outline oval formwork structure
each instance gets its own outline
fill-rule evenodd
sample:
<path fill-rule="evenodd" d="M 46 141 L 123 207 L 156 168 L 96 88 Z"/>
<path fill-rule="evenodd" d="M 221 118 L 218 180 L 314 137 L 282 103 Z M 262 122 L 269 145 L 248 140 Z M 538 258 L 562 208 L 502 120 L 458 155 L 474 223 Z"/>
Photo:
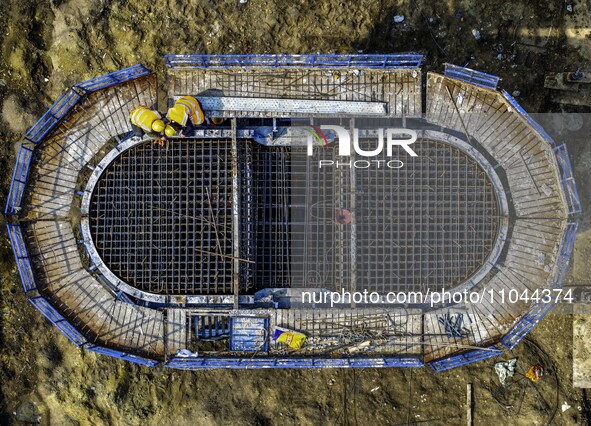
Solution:
<path fill-rule="evenodd" d="M 28 131 L 19 149 L 5 213 L 9 218 L 8 231 L 21 281 L 31 303 L 78 347 L 146 365 L 160 364 L 181 369 L 222 368 L 414 367 L 429 364 L 436 372 L 495 356 L 515 346 L 555 304 L 539 302 L 456 304 L 426 309 L 420 306 L 341 306 L 337 310 L 321 304 L 312 309 L 296 303 L 303 290 L 367 289 L 390 290 L 379 283 L 397 278 L 395 290 L 414 291 L 407 281 L 480 293 L 508 291 L 551 291 L 562 286 L 573 248 L 580 205 L 566 147 L 558 144 L 505 92 L 497 90 L 498 77 L 446 64 L 445 74 L 427 73 L 425 105 L 422 99 L 421 55 L 412 54 L 393 55 L 167 55 L 169 104 L 182 95 L 195 95 L 210 117 L 224 117 L 228 126 L 197 129 L 190 139 L 171 138 L 162 152 L 148 139 L 132 138 L 128 112 L 139 104 L 157 108 L 157 77 L 141 64 L 75 85 Z M 351 128 L 357 114 L 377 114 L 416 128 L 424 158 L 407 169 L 425 182 L 419 190 L 400 172 L 387 179 L 362 170 L 321 172 L 310 169 L 310 158 L 289 147 L 289 128 L 283 138 L 261 139 L 262 128 L 283 129 L 281 120 L 314 126 L 314 120 L 336 117 Z M 400 216 L 403 208 L 407 213 L 390 239 L 384 235 L 383 254 L 372 251 L 377 240 L 365 237 L 377 229 L 363 218 Z M 309 338 L 300 350 L 288 350 L 271 337 L 277 326 L 300 331 Z M 350 207 L 354 225 L 346 228 L 318 216 L 334 211 L 336 196 Z M 469 263 L 466 252 L 443 263 L 428 254 L 432 247 L 453 251 L 454 246 L 478 247 Z M 312 216 L 300 223 L 294 210 L 286 211 L 301 195 L 316 200 Z M 298 270 L 298 265 L 333 266 L 330 277 L 317 280 L 310 268 Z M 440 206 L 451 195 L 432 195 L 432 184 L 460 199 L 449 212 Z M 316 248 L 297 246 L 298 237 L 314 234 Z M 454 181 L 463 188 L 479 185 L 474 196 L 455 192 Z M 439 228 L 471 237 L 438 238 Z M 417 234 L 418 248 L 395 246 Z M 426 158 L 447 166 L 436 174 Z M 319 154 L 334 160 L 337 154 L 328 147 Z M 302 172 L 309 180 L 280 178 Z M 323 193 L 309 191 L 310 182 L 318 183 Z M 386 267 L 380 256 L 399 260 Z M 417 261 L 423 267 L 420 274 L 410 267 Z M 298 249 L 306 261 L 293 260 Z M 198 178 L 207 184 L 190 186 Z M 429 282 L 432 273 L 444 275 Z"/>

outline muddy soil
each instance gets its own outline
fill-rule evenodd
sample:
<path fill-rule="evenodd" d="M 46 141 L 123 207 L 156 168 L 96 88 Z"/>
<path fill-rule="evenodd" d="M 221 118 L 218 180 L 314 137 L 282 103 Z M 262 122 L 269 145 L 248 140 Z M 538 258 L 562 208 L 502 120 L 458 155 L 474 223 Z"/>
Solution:
<path fill-rule="evenodd" d="M 445 62 L 476 68 L 502 77 L 501 86 L 514 95 L 529 112 L 561 111 L 566 108 L 551 103 L 548 91 L 542 88 L 546 71 L 591 70 L 591 13 L 588 1 L 481 1 L 449 0 L 444 2 L 372 0 L 351 1 L 279 0 L 181 1 L 64 0 L 38 1 L 4 0 L 0 9 L 0 205 L 5 205 L 16 146 L 25 131 L 70 84 L 139 62 L 162 73 L 164 53 L 376 53 L 414 51 L 426 54 L 426 68 L 440 71 Z M 22 291 L 6 235 L 4 218 L 0 218 L 0 424 L 92 425 L 193 424 L 465 424 L 466 383 L 473 383 L 476 424 L 532 425 L 537 424 L 578 425 L 589 424 L 589 405 L 583 391 L 572 388 L 572 317 L 563 315 L 548 315 L 523 344 L 503 358 L 518 357 L 521 372 L 534 362 L 543 363 L 548 375 L 536 386 L 523 379 L 505 389 L 500 388 L 490 360 L 436 375 L 428 369 L 400 370 L 236 371 L 178 372 L 158 368 L 148 369 L 76 349 L 30 307 Z M 576 275 L 570 272 L 569 281 L 591 282 L 587 255 L 591 246 L 589 237 L 578 241 L 575 262 Z M 588 184 L 589 170 L 578 162 L 590 157 L 588 145 L 571 147 L 575 170 Z M 404 22 L 393 23 L 394 15 L 404 15 Z M 588 205 L 591 193 L 583 201 Z"/>

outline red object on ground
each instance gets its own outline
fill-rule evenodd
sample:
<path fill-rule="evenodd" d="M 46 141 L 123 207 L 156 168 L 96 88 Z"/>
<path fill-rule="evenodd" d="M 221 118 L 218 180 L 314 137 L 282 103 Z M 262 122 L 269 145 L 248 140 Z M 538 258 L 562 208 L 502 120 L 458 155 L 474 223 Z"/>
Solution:
<path fill-rule="evenodd" d="M 349 210 L 345 209 L 340 209 L 342 210 L 337 210 L 336 219 L 337 222 L 341 224 L 348 224 L 351 222 L 352 218 L 352 214 Z"/>

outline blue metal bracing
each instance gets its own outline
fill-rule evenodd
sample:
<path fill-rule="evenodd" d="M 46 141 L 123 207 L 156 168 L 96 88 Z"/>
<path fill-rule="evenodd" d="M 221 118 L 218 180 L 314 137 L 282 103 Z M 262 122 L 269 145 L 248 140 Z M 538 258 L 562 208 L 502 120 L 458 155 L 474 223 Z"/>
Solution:
<path fill-rule="evenodd" d="M 28 299 L 52 324 L 53 324 L 72 342 L 78 346 L 80 346 L 86 343 L 87 339 L 70 324 L 55 308 L 49 304 L 46 299 L 40 296 L 39 296 Z"/>
<path fill-rule="evenodd" d="M 423 367 L 424 363 L 418 358 L 326 358 L 322 359 L 306 358 L 207 358 L 195 356 L 196 357 L 176 357 L 169 359 L 165 365 L 172 368 L 192 370 L 197 369 L 232 368 L 245 368 L 249 369 L 264 368 L 366 368 L 389 367 Z"/>
<path fill-rule="evenodd" d="M 165 55 L 166 64 L 170 68 L 220 68 L 243 67 L 287 68 L 296 67 L 337 68 L 415 68 L 421 65 L 423 56 L 416 53 L 404 53 L 400 54 L 305 54 L 298 55 L 282 54 L 242 54 L 213 55 L 201 54 L 177 55 Z"/>
<path fill-rule="evenodd" d="M 557 261 L 555 278 L 552 284 L 551 288 L 561 288 L 566 278 L 567 271 L 574 247 L 578 225 L 578 220 L 567 224 L 561 245 L 561 249 Z"/>
<path fill-rule="evenodd" d="M 23 237 L 20 225 L 7 224 L 8 234 L 15 257 L 17 267 L 25 292 L 28 292 L 36 289 L 36 285 L 30 261 Z"/>
<path fill-rule="evenodd" d="M 151 71 L 140 64 L 133 66 L 91 79 L 77 84 L 63 94 L 37 122 L 29 129 L 25 135 L 25 139 L 33 143 L 38 143 L 52 131 L 60 120 L 78 103 L 84 94 L 109 87 L 114 85 L 149 74 Z"/>
<path fill-rule="evenodd" d="M 430 367 L 437 372 L 439 372 L 462 366 L 471 363 L 494 357 L 501 355 L 503 351 L 495 346 L 484 349 L 477 349 L 461 354 L 444 359 L 435 361 L 429 363 Z"/>
<path fill-rule="evenodd" d="M 509 102 L 512 107 L 516 109 L 541 136 L 549 143 L 553 146 L 555 145 L 553 138 L 543 129 L 543 127 L 536 122 L 518 103 L 509 93 L 504 90 L 501 90 L 503 97 Z"/>
<path fill-rule="evenodd" d="M 82 97 L 77 92 L 69 88 L 49 109 L 27 132 L 25 135 L 25 139 L 33 143 L 37 143 L 40 141 L 54 129 L 57 124 L 79 101 Z"/>
<path fill-rule="evenodd" d="M 228 315 L 198 315 L 193 318 L 194 324 L 194 334 L 197 340 L 207 341 L 210 340 L 217 340 L 228 337 L 230 334 L 230 323 Z"/>
<path fill-rule="evenodd" d="M 270 320 L 266 317 L 256 317 L 238 316 L 230 318 L 230 350 L 236 352 L 268 352 L 269 334 L 268 329 Z"/>
<path fill-rule="evenodd" d="M 532 308 L 506 336 L 501 339 L 501 343 L 509 349 L 513 349 L 553 307 L 556 302 L 556 295 L 553 293 L 550 302 L 539 301 Z M 558 256 L 556 268 L 556 273 L 550 287 L 552 289 L 560 289 L 564 283 L 570 259 L 573 251 L 576 234 L 578 227 L 578 222 L 572 222 L 567 225 L 561 244 L 561 248 Z"/>
<path fill-rule="evenodd" d="M 151 71 L 139 63 L 130 67 L 126 68 L 84 81 L 75 85 L 74 88 L 80 90 L 85 93 L 93 92 L 102 89 L 127 81 L 149 74 Z"/>
<path fill-rule="evenodd" d="M 444 76 L 463 81 L 468 83 L 473 84 L 489 89 L 495 90 L 500 79 L 496 76 L 471 69 L 450 64 L 445 64 Z"/>
<path fill-rule="evenodd" d="M 5 210 L 5 214 L 9 215 L 15 213 L 20 207 L 22 197 L 32 158 L 33 151 L 31 149 L 21 145 L 19 148 L 13 172 L 11 184 Z"/>
<path fill-rule="evenodd" d="M 554 303 L 536 303 L 533 307 L 506 336 L 501 339 L 501 343 L 509 349 L 513 349 L 554 306 Z"/>
<path fill-rule="evenodd" d="M 146 358 L 139 356 L 126 353 L 118 350 L 108 348 L 101 346 L 91 345 L 86 347 L 86 349 L 95 352 L 105 355 L 124 360 L 133 362 L 139 364 L 152 367 L 160 363 L 159 361 Z"/>
<path fill-rule="evenodd" d="M 569 208 L 569 214 L 574 214 L 581 213 L 582 209 L 574 177 L 573 172 L 566 145 L 562 144 L 554 148 L 555 153 L 560 172 L 560 176 L 563 189 Z"/>

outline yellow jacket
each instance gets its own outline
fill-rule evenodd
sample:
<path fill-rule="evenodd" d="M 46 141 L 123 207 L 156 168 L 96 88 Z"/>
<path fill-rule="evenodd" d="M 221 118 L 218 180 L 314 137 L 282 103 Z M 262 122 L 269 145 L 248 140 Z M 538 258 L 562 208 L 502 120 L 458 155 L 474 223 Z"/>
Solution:
<path fill-rule="evenodd" d="M 190 118 L 194 125 L 201 125 L 205 120 L 205 115 L 197 99 L 191 96 L 183 96 L 176 101 L 173 107 L 168 110 L 167 119 L 183 126 L 186 126 L 188 119 Z"/>
<path fill-rule="evenodd" d="M 152 132 L 152 125 L 155 120 L 161 119 L 161 115 L 156 111 L 152 110 L 146 106 L 141 105 L 138 106 L 130 112 L 130 120 L 132 124 L 141 128 L 144 132 Z"/>

